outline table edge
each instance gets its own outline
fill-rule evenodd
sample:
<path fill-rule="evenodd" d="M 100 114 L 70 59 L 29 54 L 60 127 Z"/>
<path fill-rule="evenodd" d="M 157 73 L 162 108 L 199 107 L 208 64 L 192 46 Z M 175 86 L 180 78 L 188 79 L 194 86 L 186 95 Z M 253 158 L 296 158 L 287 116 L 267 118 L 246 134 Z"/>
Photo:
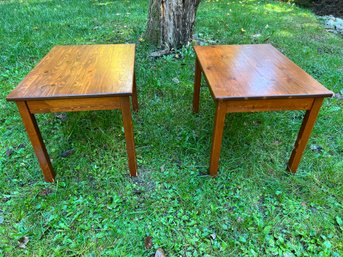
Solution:
<path fill-rule="evenodd" d="M 81 95 L 64 95 L 60 96 L 44 97 L 23 97 L 19 98 L 13 97 L 6 97 L 6 100 L 9 101 L 30 101 L 49 100 L 60 100 L 73 99 L 92 98 L 114 97 L 121 97 L 128 96 L 132 96 L 133 93 L 131 92 L 124 92 L 122 93 L 117 93 L 109 94 L 111 93 L 101 94 L 93 94 L 89 95 L 85 94 Z"/>
<path fill-rule="evenodd" d="M 334 96 L 333 92 L 325 94 L 315 94 L 305 95 L 301 94 L 297 95 L 283 95 L 263 96 L 243 96 L 245 97 L 240 96 L 236 96 L 218 97 L 214 96 L 213 92 L 211 92 L 212 95 L 215 100 L 221 100 L 226 101 L 233 100 L 231 101 L 238 100 L 259 100 L 278 99 L 292 99 L 311 98 L 323 98 L 328 97 L 330 98 Z"/>

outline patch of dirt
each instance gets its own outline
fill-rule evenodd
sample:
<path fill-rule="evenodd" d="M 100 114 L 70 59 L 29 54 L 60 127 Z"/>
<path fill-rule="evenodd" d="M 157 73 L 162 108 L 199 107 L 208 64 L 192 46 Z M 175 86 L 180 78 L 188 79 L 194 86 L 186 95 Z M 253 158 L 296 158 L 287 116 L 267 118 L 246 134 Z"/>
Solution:
<path fill-rule="evenodd" d="M 328 15 L 334 15 L 332 16 L 343 18 L 343 5 L 342 0 L 315 0 L 312 4 L 312 6 L 311 6 L 313 10 L 316 14 L 321 16 Z"/>
<path fill-rule="evenodd" d="M 313 10 L 317 15 L 322 16 L 331 15 L 335 17 L 338 17 L 343 18 L 343 7 L 342 0 L 294 0 L 295 3 L 301 6 L 309 8 Z M 282 1 L 286 1 L 287 2 L 286 0 L 282 0 Z"/>

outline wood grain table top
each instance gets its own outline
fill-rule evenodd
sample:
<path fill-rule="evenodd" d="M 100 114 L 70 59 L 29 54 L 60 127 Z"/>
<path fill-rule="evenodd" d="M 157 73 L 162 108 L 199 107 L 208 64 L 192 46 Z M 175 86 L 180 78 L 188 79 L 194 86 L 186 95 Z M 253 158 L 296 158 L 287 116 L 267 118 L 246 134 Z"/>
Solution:
<path fill-rule="evenodd" d="M 271 45 L 267 44 L 261 45 L 226 45 L 204 46 L 195 46 L 194 49 L 212 93 L 213 97 L 217 99 L 258 99 L 281 98 L 316 97 L 328 97 L 334 94 L 327 89 Z"/>
<path fill-rule="evenodd" d="M 69 98 L 92 97 L 127 95 L 131 95 L 132 91 L 134 71 L 135 44 L 120 44 L 118 45 L 83 45 L 61 46 L 55 46 L 20 83 L 8 96 L 6 100 L 31 100 L 52 99 Z"/>

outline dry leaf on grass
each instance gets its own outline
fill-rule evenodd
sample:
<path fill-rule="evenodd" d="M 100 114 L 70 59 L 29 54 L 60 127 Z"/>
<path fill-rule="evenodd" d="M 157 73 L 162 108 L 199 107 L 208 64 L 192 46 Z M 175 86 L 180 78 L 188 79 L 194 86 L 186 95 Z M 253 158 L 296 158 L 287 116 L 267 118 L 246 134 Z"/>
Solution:
<path fill-rule="evenodd" d="M 22 237 L 18 240 L 18 247 L 22 249 L 25 249 L 28 242 L 29 242 L 29 238 L 26 236 Z"/>
<path fill-rule="evenodd" d="M 16 148 L 17 150 L 25 148 L 27 146 L 23 143 L 20 143 Z"/>
<path fill-rule="evenodd" d="M 56 116 L 55 117 L 61 120 L 62 121 L 66 121 L 67 119 L 68 118 L 66 113 L 58 113 L 54 115 Z"/>
<path fill-rule="evenodd" d="M 69 156 L 75 152 L 75 150 L 74 149 L 71 149 L 67 150 L 61 153 L 60 156 L 64 158 L 68 157 Z"/>
<path fill-rule="evenodd" d="M 53 190 L 49 188 L 45 188 L 47 189 L 44 189 L 40 192 L 39 193 L 40 196 L 46 196 L 52 193 L 53 191 Z"/>
<path fill-rule="evenodd" d="M 211 233 L 213 234 L 210 234 L 211 239 L 215 240 L 216 238 L 216 233 Z"/>
<path fill-rule="evenodd" d="M 147 236 L 144 241 L 145 247 L 146 249 L 150 249 L 152 246 L 152 237 L 151 236 Z"/>
<path fill-rule="evenodd" d="M 8 157 L 12 155 L 14 151 L 14 150 L 9 148 L 9 149 L 6 150 L 6 156 Z"/>

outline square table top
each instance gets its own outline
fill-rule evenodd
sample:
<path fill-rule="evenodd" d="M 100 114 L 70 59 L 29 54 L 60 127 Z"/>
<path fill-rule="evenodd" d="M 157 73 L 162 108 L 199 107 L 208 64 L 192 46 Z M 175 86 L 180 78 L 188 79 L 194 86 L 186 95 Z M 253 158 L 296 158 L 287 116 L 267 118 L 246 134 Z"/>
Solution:
<path fill-rule="evenodd" d="M 325 97 L 333 96 L 333 93 L 327 89 L 309 75 L 270 44 L 262 44 L 258 45 L 224 45 L 202 46 L 193 46 L 212 94 L 215 99 L 259 99 L 282 98 Z"/>
<path fill-rule="evenodd" d="M 70 98 L 93 97 L 127 95 L 131 95 L 133 88 L 135 49 L 135 44 L 110 44 L 106 45 L 83 45 L 55 46 L 19 84 L 8 96 L 6 100 L 33 100 Z"/>

